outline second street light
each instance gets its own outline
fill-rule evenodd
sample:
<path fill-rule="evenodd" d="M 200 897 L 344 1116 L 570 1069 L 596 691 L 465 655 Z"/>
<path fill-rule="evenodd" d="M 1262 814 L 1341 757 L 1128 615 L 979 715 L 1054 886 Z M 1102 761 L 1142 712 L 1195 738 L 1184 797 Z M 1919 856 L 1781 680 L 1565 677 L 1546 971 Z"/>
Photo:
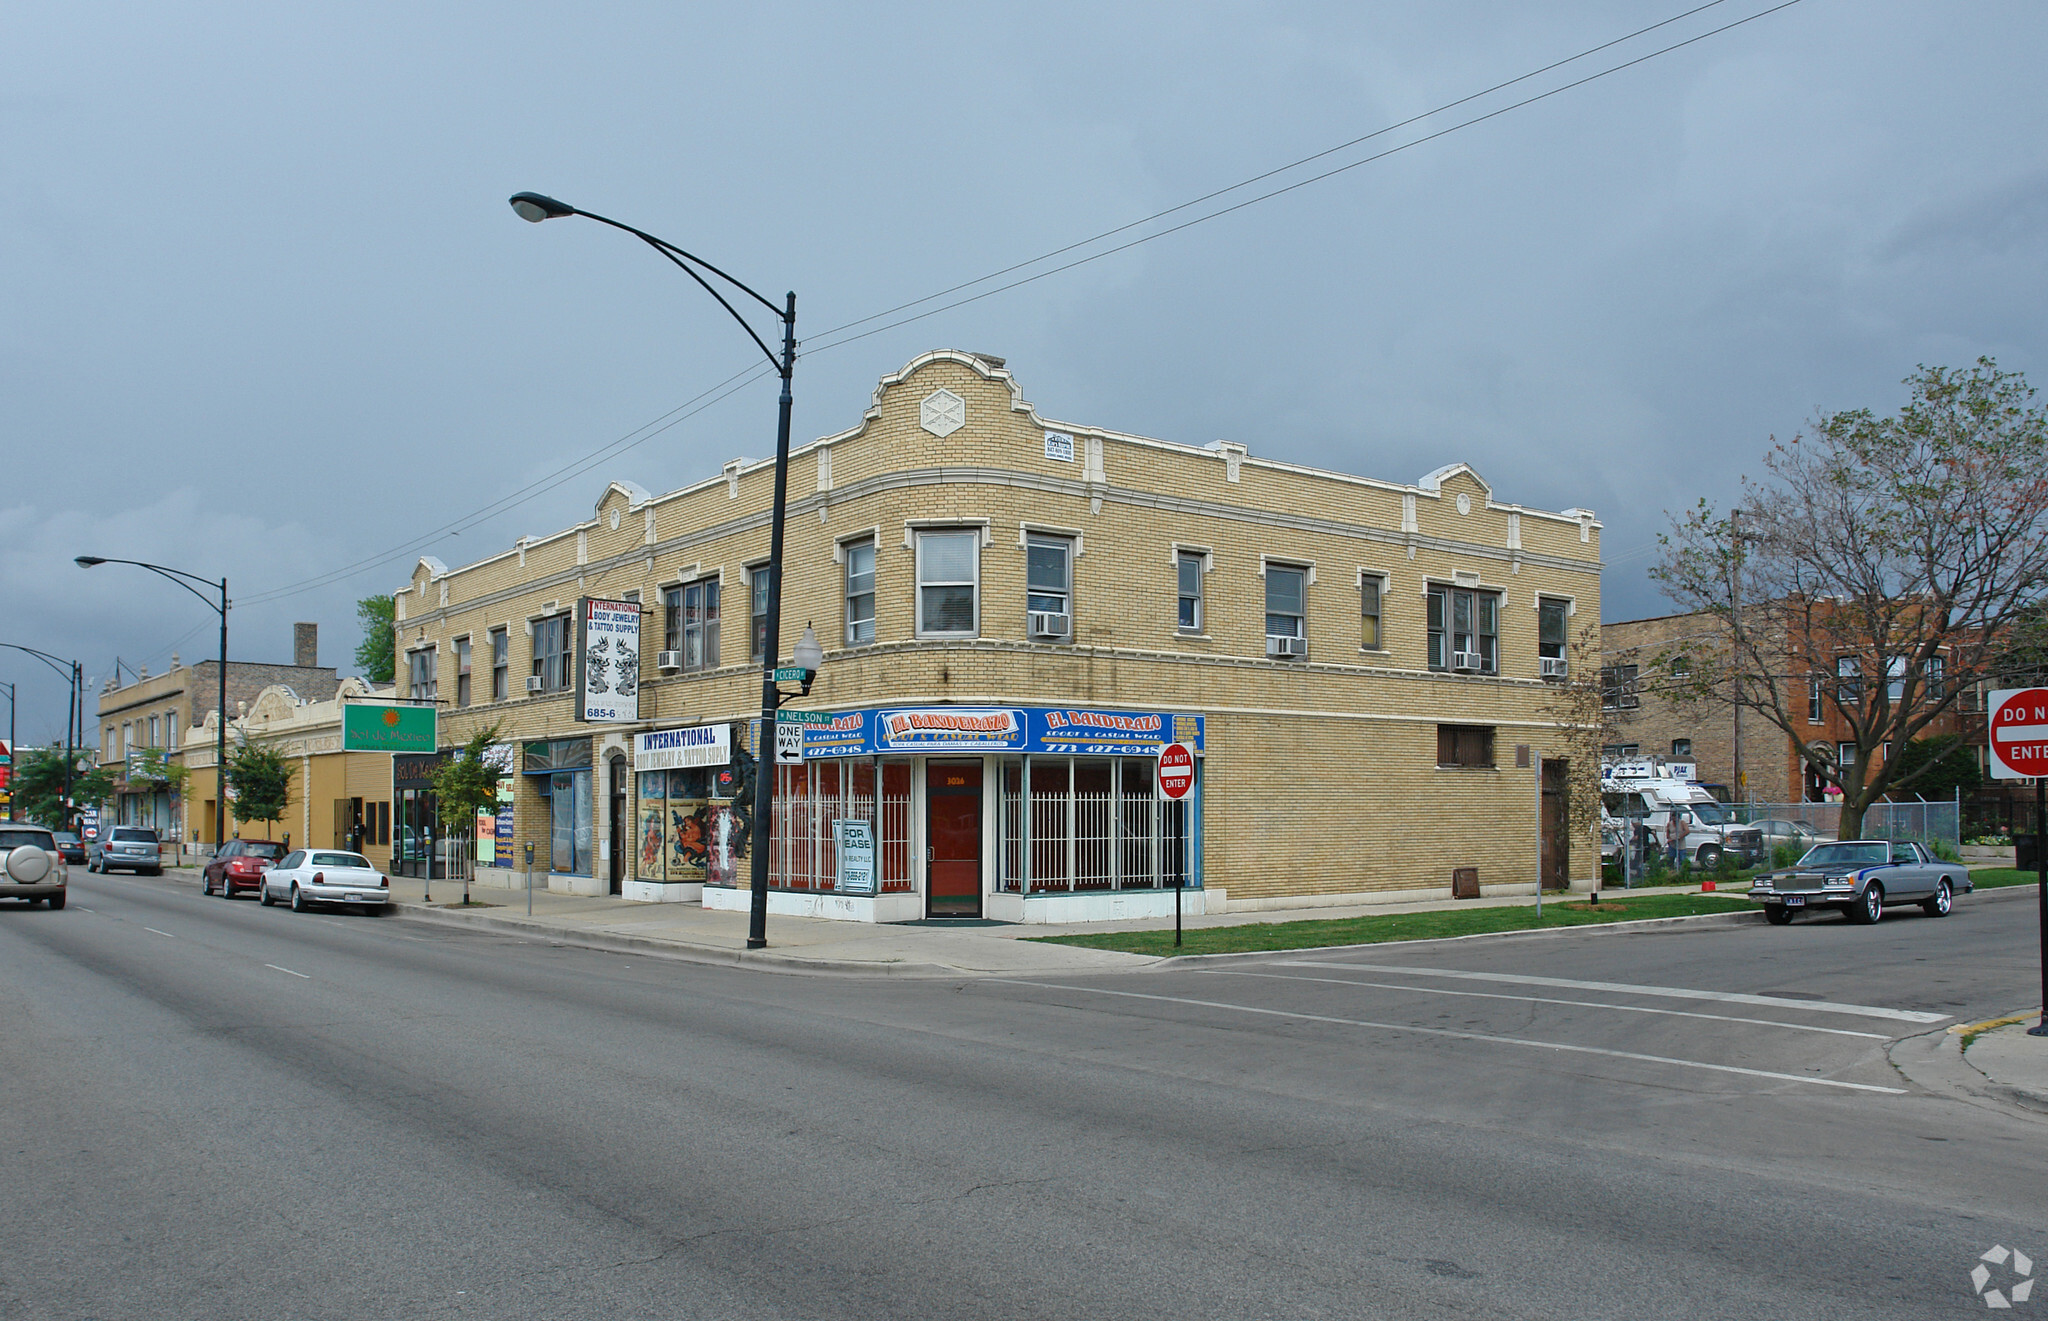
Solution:
<path fill-rule="evenodd" d="M 28 654 L 42 661 L 67 679 L 69 687 L 69 709 L 65 734 L 65 751 L 63 789 L 63 829 L 74 829 L 71 785 L 76 772 L 76 748 L 82 745 L 83 682 L 81 662 L 66 659 L 38 649 L 20 644 L 0 642 L 0 646 Z M 10 727 L 10 756 L 18 757 L 12 746 L 12 731 Z M 10 766 L 10 787 L 15 767 Z M 10 792 L 10 820 L 13 812 Z"/>
<path fill-rule="evenodd" d="M 534 222 L 580 215 L 637 237 L 690 276 L 737 321 L 774 367 L 781 379 L 763 654 L 762 712 L 755 759 L 756 791 L 750 843 L 751 897 L 747 949 L 764 948 L 775 762 L 773 747 L 776 712 L 785 699 L 777 680 L 781 590 L 792 399 L 791 385 L 796 345 L 794 334 L 796 295 L 789 291 L 782 307 L 708 262 L 635 227 L 582 210 L 542 194 L 521 191 L 508 200 L 519 217 Z M 765 307 L 782 323 L 782 343 L 780 357 L 708 278 L 707 274 Z M 817 664 L 805 665 L 808 655 L 797 658 L 805 693 Z"/>
<path fill-rule="evenodd" d="M 225 841 L 226 761 L 226 735 L 227 721 L 226 694 L 228 618 L 230 606 L 226 577 L 217 582 L 182 571 L 147 562 L 83 555 L 74 560 L 80 567 L 89 568 L 108 563 L 125 564 L 146 569 L 170 580 L 190 591 L 218 612 L 220 621 L 217 700 L 218 704 L 215 779 L 215 848 Z M 218 603 L 194 587 L 195 582 L 219 591 Z"/>

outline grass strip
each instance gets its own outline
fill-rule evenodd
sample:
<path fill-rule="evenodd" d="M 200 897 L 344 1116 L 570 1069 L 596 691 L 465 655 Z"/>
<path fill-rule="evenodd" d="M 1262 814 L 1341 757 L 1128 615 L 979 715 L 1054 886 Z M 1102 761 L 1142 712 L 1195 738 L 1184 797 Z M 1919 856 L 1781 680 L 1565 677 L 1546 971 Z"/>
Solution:
<path fill-rule="evenodd" d="M 1196 928 L 1185 931 L 1182 946 L 1174 947 L 1172 930 L 1105 932 L 1029 938 L 1044 942 L 1159 956 L 1266 951 L 1429 939 L 1476 934 L 1598 925 L 1624 921 L 1757 910 L 1757 906 L 1738 895 L 1666 894 L 1624 898 L 1603 891 L 1603 901 L 1596 905 L 1580 899 L 1545 899 L 1540 921 L 1533 906 L 1507 906 Z"/>
<path fill-rule="evenodd" d="M 2032 870 L 2023 871 L 2010 868 L 1970 869 L 1971 880 L 1977 889 L 2003 888 L 2021 885 L 2033 885 L 2038 883 L 2038 873 Z"/>

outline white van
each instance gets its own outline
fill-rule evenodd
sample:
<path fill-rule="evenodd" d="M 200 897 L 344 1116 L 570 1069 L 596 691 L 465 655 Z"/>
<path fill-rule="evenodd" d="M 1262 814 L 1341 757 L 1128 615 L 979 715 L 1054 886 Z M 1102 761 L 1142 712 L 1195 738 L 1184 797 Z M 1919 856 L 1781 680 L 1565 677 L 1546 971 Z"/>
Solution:
<path fill-rule="evenodd" d="M 1739 823 L 1729 809 L 1696 782 L 1670 774 L 1675 769 L 1652 762 L 1625 762 L 1602 766 L 1603 816 L 1644 825 L 1660 848 L 1669 838 L 1670 821 L 1676 815 L 1683 831 L 1680 847 L 1681 857 L 1702 868 L 1715 868 L 1724 856 L 1744 866 L 1765 860 L 1766 850 L 1761 831 Z"/>

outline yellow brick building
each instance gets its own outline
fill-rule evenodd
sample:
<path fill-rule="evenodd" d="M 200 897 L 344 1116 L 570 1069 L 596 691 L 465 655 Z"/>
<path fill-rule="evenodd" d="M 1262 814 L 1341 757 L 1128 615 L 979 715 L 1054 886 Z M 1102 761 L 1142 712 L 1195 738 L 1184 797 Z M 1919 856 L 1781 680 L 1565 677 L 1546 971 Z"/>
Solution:
<path fill-rule="evenodd" d="M 826 658 L 805 706 L 832 719 L 806 733 L 803 765 L 779 767 L 772 910 L 888 920 L 954 912 L 1038 922 L 1169 912 L 1178 879 L 1190 912 L 1448 893 L 1463 868 L 1490 894 L 1596 875 L 1596 841 L 1566 839 L 1565 796 L 1590 790 L 1591 767 L 1569 767 L 1551 709 L 1569 634 L 1599 616 L 1599 524 L 1589 510 L 1539 511 L 1499 501 L 1475 471 L 1454 463 L 1408 486 L 1262 458 L 1229 441 L 1197 447 L 1043 419 L 998 358 L 936 350 L 882 379 L 858 425 L 792 451 L 782 637 L 814 625 Z M 614 482 L 585 522 L 455 570 L 424 558 L 396 599 L 400 695 L 438 703 L 444 748 L 494 724 L 514 765 L 516 791 L 501 857 L 534 849 L 554 888 L 742 906 L 762 661 L 757 657 L 774 463 L 734 459 L 718 476 L 661 496 Z M 876 834 L 874 894 L 841 885 L 832 820 L 867 820 Z M 1160 743 L 1195 744 L 1200 774 L 1185 805 L 1161 802 L 1152 778 Z M 603 631 L 639 611 L 639 636 Z M 615 718 L 579 721 L 579 700 Z"/>

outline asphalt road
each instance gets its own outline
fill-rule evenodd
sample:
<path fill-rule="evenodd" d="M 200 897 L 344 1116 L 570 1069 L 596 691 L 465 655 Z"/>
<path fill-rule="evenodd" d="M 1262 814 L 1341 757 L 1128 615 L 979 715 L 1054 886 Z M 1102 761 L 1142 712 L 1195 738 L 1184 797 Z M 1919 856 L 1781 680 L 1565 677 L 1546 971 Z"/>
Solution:
<path fill-rule="evenodd" d="M 75 874 L 69 910 L 0 910 L 0 1120 L 7 1142 L 0 1318 L 689 1318 L 1928 1317 L 1982 1312 L 1968 1271 L 1994 1242 L 2048 1259 L 2048 1149 L 2041 1121 L 1919 1089 L 1886 1061 L 1890 1042 L 2022 1005 L 2037 985 L 2032 904 L 1966 898 L 1946 921 L 1904 913 L 1868 930 L 1830 919 L 1678 934 L 1544 936 L 1290 955 L 1130 975 L 1000 982 L 802 977 L 599 953 L 397 919 L 267 910 L 170 883 Z"/>

